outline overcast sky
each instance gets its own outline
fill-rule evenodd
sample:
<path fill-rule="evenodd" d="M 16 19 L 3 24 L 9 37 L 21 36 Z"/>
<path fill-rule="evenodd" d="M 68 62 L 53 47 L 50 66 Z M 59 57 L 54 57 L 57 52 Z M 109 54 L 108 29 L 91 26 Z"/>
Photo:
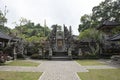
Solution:
<path fill-rule="evenodd" d="M 12 23 L 17 21 L 22 17 L 23 17 L 36 23 L 41 23 L 39 24 L 44 25 L 44 21 L 46 18 L 46 22 L 49 27 L 51 27 L 51 25 L 56 24 L 62 25 L 65 24 L 66 26 L 70 26 L 71 24 L 72 28 L 73 34 L 79 34 L 78 31 L 78 26 L 80 22 L 80 17 L 85 14 L 90 14 L 92 12 L 92 8 L 95 6 L 97 6 L 101 1 L 105 1 L 103 0 L 0 0 L 0 9 L 4 10 L 4 6 L 6 5 L 8 10 L 8 12 L 6 16 L 8 20 L 7 24 L 6 25 L 11 28 L 14 28 L 15 25 Z"/>

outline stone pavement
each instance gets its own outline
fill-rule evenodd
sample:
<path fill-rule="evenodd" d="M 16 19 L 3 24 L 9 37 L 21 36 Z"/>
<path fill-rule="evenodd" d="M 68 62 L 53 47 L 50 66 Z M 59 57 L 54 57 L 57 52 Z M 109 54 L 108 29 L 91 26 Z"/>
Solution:
<path fill-rule="evenodd" d="M 87 68 L 88 69 L 113 69 L 120 68 L 120 66 L 117 66 L 117 67 L 113 65 L 107 65 L 91 66 L 82 66 L 75 61 L 65 61 L 67 60 L 61 61 L 52 61 L 54 60 L 48 61 L 44 61 L 38 60 L 40 61 L 36 60 L 28 60 L 31 61 L 36 62 L 41 64 L 37 67 L 28 67 L 12 66 L 0 66 L 0 71 L 12 71 L 27 72 L 43 72 L 42 76 L 40 76 L 39 80 L 80 80 L 77 74 L 77 72 L 88 72 Z"/>
<path fill-rule="evenodd" d="M 43 69 L 44 70 L 44 74 L 41 76 L 39 80 L 80 80 L 77 74 L 77 72 L 88 72 L 88 70 L 87 70 L 83 67 L 74 61 L 45 61 L 47 62 L 43 62 L 40 66 L 39 68 Z"/>

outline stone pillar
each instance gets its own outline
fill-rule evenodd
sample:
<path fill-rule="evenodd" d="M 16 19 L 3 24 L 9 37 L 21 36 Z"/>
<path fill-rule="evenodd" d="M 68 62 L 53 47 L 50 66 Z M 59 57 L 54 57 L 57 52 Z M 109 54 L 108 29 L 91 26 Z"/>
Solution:
<path fill-rule="evenodd" d="M 13 54 L 14 54 L 13 59 L 16 60 L 17 58 L 16 47 L 14 47 Z"/>
<path fill-rule="evenodd" d="M 27 54 L 27 50 L 26 48 L 24 53 L 25 53 L 26 56 Z"/>
<path fill-rule="evenodd" d="M 42 55 L 42 49 L 41 48 L 37 49 L 40 50 L 38 52 L 41 57 Z"/>
<path fill-rule="evenodd" d="M 52 54 L 52 50 L 53 49 L 49 48 L 49 55 L 51 58 Z"/>
<path fill-rule="evenodd" d="M 80 48 L 79 47 L 78 56 L 82 56 L 82 52 Z"/>

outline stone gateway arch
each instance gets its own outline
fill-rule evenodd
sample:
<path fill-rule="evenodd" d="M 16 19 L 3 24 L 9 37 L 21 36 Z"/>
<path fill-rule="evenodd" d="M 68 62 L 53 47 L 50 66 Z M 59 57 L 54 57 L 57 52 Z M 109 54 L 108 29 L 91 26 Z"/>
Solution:
<path fill-rule="evenodd" d="M 49 35 L 48 39 L 42 42 L 43 46 L 44 47 L 40 50 L 43 50 L 38 52 L 41 52 L 41 56 L 46 57 L 44 58 L 49 58 L 49 59 L 53 57 L 67 57 L 71 59 L 73 58 L 73 55 L 74 55 L 78 56 L 79 55 L 74 53 L 74 54 L 71 53 L 75 50 L 75 44 L 74 43 L 76 39 L 74 39 L 74 35 L 73 37 L 71 27 L 70 25 L 69 30 L 64 24 L 63 31 L 58 29 L 56 28 L 58 27 L 53 27 L 53 28 L 50 34 Z"/>

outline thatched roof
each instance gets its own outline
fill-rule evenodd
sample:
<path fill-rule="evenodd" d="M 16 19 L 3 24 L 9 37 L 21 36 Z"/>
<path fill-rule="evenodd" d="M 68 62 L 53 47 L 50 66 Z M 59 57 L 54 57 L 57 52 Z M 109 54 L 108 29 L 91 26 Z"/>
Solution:
<path fill-rule="evenodd" d="M 0 32 L 0 41 L 5 41 L 3 40 L 7 41 L 13 38 L 11 37 L 6 34 L 2 32 Z"/>
<path fill-rule="evenodd" d="M 108 20 L 105 21 L 101 24 L 99 25 L 97 29 L 99 30 L 104 29 L 109 29 L 107 28 L 111 29 L 117 26 L 120 26 L 120 24 L 116 22 L 110 21 L 106 21 Z"/>
<path fill-rule="evenodd" d="M 116 34 L 118 35 L 115 35 L 112 37 L 107 40 L 109 41 L 120 41 L 120 34 Z"/>

